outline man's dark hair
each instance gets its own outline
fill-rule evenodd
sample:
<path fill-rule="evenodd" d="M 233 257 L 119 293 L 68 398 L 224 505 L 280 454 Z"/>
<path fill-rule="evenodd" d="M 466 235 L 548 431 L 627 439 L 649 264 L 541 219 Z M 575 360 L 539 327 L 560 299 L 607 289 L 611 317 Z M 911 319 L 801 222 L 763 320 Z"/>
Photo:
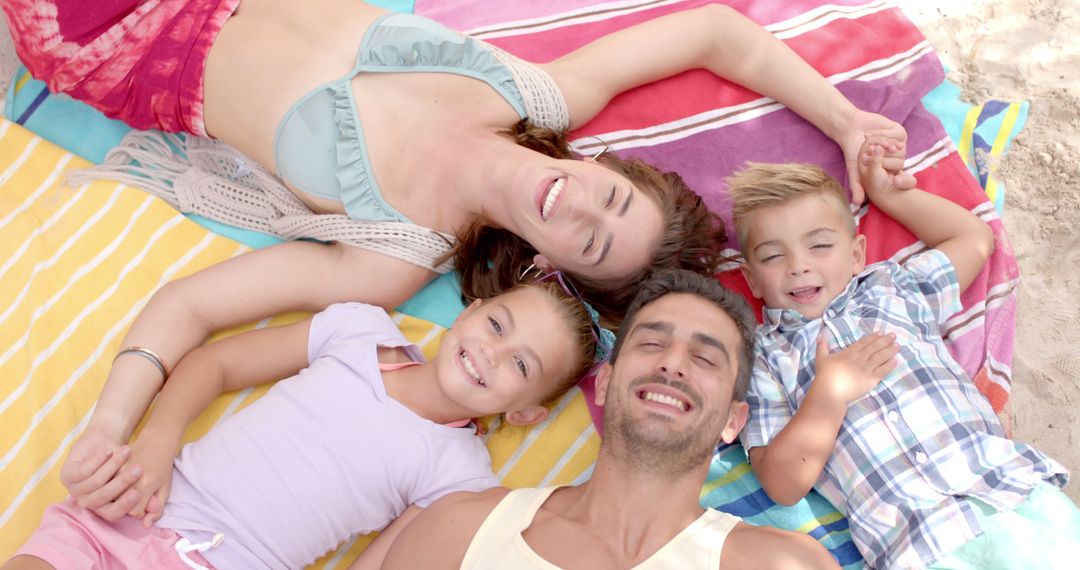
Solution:
<path fill-rule="evenodd" d="M 752 366 L 752 355 L 755 329 L 757 324 L 749 305 L 742 296 L 725 288 L 716 280 L 688 270 L 671 269 L 658 272 L 640 285 L 639 290 L 633 299 L 617 334 L 611 362 L 614 364 L 620 353 L 625 338 L 633 328 L 636 314 L 639 310 L 658 299 L 670 294 L 690 294 L 712 303 L 730 317 L 736 325 L 741 341 L 737 356 L 738 366 L 734 395 L 735 401 L 743 401 L 748 389 Z"/>

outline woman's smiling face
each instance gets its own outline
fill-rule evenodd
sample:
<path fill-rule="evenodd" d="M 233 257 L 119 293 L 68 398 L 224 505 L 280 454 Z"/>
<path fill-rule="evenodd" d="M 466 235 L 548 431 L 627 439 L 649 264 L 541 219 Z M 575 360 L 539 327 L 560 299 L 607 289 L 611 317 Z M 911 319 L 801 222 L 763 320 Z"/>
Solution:
<path fill-rule="evenodd" d="M 649 264 L 654 249 L 659 242 L 663 227 L 663 215 L 657 200 L 649 196 L 624 176 L 596 162 L 576 160 L 558 160 L 549 166 L 527 170 L 519 179 L 523 186 L 515 213 L 516 233 L 532 245 L 539 253 L 541 264 L 594 279 L 625 280 Z"/>

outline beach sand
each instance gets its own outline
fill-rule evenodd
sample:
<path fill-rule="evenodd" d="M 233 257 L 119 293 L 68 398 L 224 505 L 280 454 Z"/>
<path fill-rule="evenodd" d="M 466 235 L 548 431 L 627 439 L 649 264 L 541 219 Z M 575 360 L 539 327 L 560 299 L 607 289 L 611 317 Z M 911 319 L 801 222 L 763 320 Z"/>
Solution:
<path fill-rule="evenodd" d="M 1080 42 L 1080 4 L 1074 0 L 971 0 L 959 3 L 925 0 L 908 0 L 902 3 L 905 13 L 921 28 L 949 70 L 948 78 L 963 89 L 965 99 L 975 104 L 991 98 L 1032 102 L 1028 122 L 998 168 L 1006 187 L 1004 222 L 1021 268 L 1021 276 L 1010 410 L 1013 438 L 1044 451 L 1075 473 L 1080 472 L 1080 190 Z M 1073 482 L 1065 490 L 1074 501 L 1080 502 L 1080 484 Z"/>
<path fill-rule="evenodd" d="M 971 0 L 959 3 L 936 0 L 906 0 L 901 3 L 906 14 L 919 26 L 950 70 L 949 79 L 963 88 L 965 98 L 974 103 L 995 99 L 1031 101 L 1028 123 L 998 168 L 1007 188 L 1004 221 L 1022 272 L 1009 414 L 1014 438 L 1043 450 L 1075 473 L 1080 469 L 1080 232 L 1080 110 L 1080 5 L 1076 0 Z M 0 89 L 5 89 L 17 61 L 5 26 L 0 33 Z M 1080 483 L 1065 488 L 1074 501 L 1080 502 Z"/>

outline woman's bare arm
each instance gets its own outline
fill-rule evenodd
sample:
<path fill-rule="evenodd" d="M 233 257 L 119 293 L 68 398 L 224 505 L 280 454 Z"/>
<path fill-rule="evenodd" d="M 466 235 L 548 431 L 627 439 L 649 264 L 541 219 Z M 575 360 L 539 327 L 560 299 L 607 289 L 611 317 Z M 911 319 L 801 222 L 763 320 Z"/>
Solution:
<path fill-rule="evenodd" d="M 288 311 L 319 311 L 336 302 L 357 301 L 392 308 L 405 301 L 434 277 L 435 273 L 390 257 L 344 245 L 326 245 L 309 242 L 291 242 L 247 253 L 170 283 L 155 293 L 129 329 L 122 346 L 147 346 L 172 366 L 213 332 Z M 138 498 L 123 494 L 128 486 L 115 484 L 105 496 L 95 492 L 119 475 L 116 461 L 101 464 L 97 459 L 110 441 L 115 448 L 126 442 L 163 384 L 159 371 L 146 359 L 126 355 L 115 361 L 85 434 L 74 446 L 61 471 L 61 479 L 75 498 L 94 496 L 86 506 L 111 521 L 127 512 Z"/>
<path fill-rule="evenodd" d="M 730 7 L 712 4 L 686 11 L 669 14 L 604 36 L 544 66 L 557 82 L 567 102 L 572 130 L 588 122 L 617 95 L 627 90 L 689 70 L 701 68 L 780 102 L 807 120 L 840 145 L 845 157 L 854 201 L 862 203 L 864 196 L 857 174 L 857 155 L 867 132 L 877 132 L 901 143 L 906 142 L 906 133 L 901 125 L 879 115 L 859 110 L 818 72 L 785 44 L 759 25 Z"/>

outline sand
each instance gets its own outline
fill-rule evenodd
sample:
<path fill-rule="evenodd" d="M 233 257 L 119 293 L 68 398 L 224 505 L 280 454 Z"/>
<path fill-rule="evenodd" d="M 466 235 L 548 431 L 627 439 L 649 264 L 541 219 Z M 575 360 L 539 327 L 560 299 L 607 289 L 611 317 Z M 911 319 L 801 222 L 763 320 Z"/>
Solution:
<path fill-rule="evenodd" d="M 948 78 L 962 87 L 965 99 L 977 103 L 991 98 L 1031 101 L 1029 120 L 998 168 L 1007 189 L 1004 222 L 1019 262 L 1021 278 L 1010 409 L 1013 438 L 1046 452 L 1075 473 L 1080 473 L 1080 248 L 1080 118 L 1080 43 L 1076 31 L 1080 23 L 1080 4 L 1074 0 L 972 0 L 960 3 L 924 0 L 903 1 L 904 11 L 922 30 L 950 71 Z M 1065 491 L 1080 503 L 1080 484 L 1070 484 Z"/>
<path fill-rule="evenodd" d="M 1080 184 L 1080 29 L 1080 3 L 1075 0 L 969 0 L 960 3 L 941 0 L 904 0 L 903 10 L 923 31 L 950 70 L 949 79 L 963 88 L 965 98 L 973 102 L 995 99 L 1031 101 L 1028 124 L 998 168 L 1007 188 L 1004 221 L 1022 271 L 1010 410 L 1013 437 L 1047 452 L 1075 473 L 1080 473 L 1080 275 L 1080 195 L 1075 187 Z M 5 89 L 17 61 L 5 26 L 0 33 L 0 89 Z M 1074 501 L 1080 502 L 1080 483 L 1065 488 Z"/>

